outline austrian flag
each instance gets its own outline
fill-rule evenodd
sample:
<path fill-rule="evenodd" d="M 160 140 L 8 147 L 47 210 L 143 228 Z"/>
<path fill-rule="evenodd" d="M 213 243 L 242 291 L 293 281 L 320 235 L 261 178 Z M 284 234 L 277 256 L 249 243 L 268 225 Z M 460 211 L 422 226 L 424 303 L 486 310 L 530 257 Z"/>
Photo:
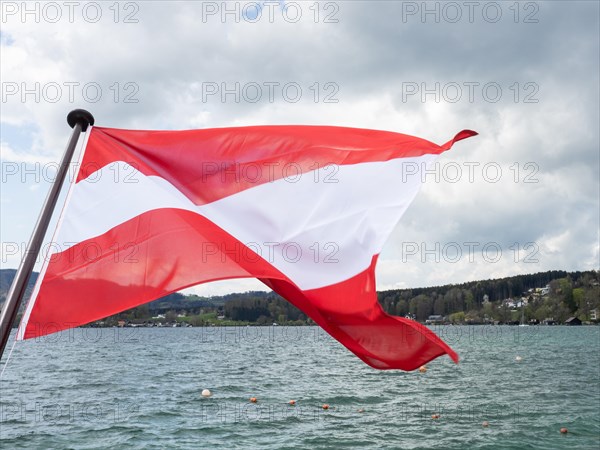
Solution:
<path fill-rule="evenodd" d="M 139 131 L 93 127 L 89 133 L 76 178 L 71 185 L 54 240 L 72 244 L 67 250 L 55 252 L 44 267 L 18 330 L 18 339 L 26 339 L 85 324 L 151 301 L 187 287 L 215 280 L 254 277 L 293 304 L 363 361 L 374 368 L 412 370 L 445 353 L 458 362 L 458 355 L 429 329 L 416 322 L 386 314 L 377 302 L 374 266 L 386 240 L 420 188 L 421 176 L 404 177 L 406 167 L 426 167 L 457 141 L 477 134 L 465 129 L 441 147 L 424 139 L 392 132 L 325 126 L 255 126 L 247 127 L 178 131 Z"/>

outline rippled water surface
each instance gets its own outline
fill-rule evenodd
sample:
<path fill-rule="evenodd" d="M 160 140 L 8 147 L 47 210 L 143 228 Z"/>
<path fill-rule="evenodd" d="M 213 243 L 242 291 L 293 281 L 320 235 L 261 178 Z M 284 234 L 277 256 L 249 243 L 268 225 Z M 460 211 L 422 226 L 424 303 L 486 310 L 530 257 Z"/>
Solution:
<path fill-rule="evenodd" d="M 446 356 L 429 363 L 427 373 L 373 370 L 316 327 L 271 327 L 160 329 L 77 329 L 17 344 L 0 385 L 0 448 L 62 448 L 85 449 L 108 448 L 306 448 L 341 449 L 345 448 L 540 449 L 600 449 L 600 327 L 481 327 L 440 327 L 435 330 L 458 352 L 462 360 L 457 366 Z M 206 400 L 199 393 L 207 387 L 215 394 Z M 248 401 L 249 397 L 258 397 L 256 405 Z M 569 429 L 568 434 L 560 434 L 561 426 Z M 292 398 L 297 405 L 287 405 Z"/>

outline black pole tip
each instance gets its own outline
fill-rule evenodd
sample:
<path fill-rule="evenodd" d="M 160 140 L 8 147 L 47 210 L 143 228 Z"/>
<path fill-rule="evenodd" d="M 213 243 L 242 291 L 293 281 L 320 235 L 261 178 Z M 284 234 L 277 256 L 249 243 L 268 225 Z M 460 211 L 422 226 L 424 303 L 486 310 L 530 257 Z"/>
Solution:
<path fill-rule="evenodd" d="M 82 132 L 86 131 L 89 125 L 94 126 L 95 120 L 91 113 L 86 110 L 82 109 L 75 109 L 70 112 L 67 116 L 67 121 L 69 125 L 72 129 L 78 122 L 81 126 Z"/>

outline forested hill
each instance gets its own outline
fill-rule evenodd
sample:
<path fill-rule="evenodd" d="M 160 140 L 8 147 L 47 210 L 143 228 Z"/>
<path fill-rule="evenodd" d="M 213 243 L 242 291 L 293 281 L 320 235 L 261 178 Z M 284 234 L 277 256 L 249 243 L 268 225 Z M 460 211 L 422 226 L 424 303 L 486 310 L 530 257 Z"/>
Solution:
<path fill-rule="evenodd" d="M 16 269 L 0 269 L 0 306 L 4 303 L 12 282 L 16 274 Z M 33 272 L 29 280 L 25 296 L 27 299 L 30 296 L 38 276 L 38 272 Z"/>
<path fill-rule="evenodd" d="M 600 296 L 599 271 L 572 272 L 560 271 L 549 271 L 533 274 L 521 275 L 491 280 L 483 280 L 442 286 L 382 291 L 378 293 L 379 302 L 388 313 L 400 316 L 408 316 L 424 322 L 431 315 L 443 316 L 444 320 L 456 323 L 479 323 L 486 322 L 511 323 L 521 320 L 522 316 L 529 322 L 541 322 L 548 319 L 557 323 L 563 323 L 568 317 L 577 316 L 583 321 L 594 320 L 600 313 Z M 303 324 L 307 322 L 307 317 L 292 305 L 273 292 L 260 292 L 231 293 L 224 296 L 203 297 L 175 293 L 113 317 L 113 321 L 120 320 L 143 322 L 160 315 L 167 316 L 167 320 L 183 320 L 193 324 L 206 324 L 219 318 L 224 323 L 236 322 L 265 324 L 274 322 Z M 0 303 L 3 303 L 16 270 L 0 270 Z M 38 276 L 35 272 L 31 278 L 28 289 L 29 293 Z"/>
<path fill-rule="evenodd" d="M 426 295 L 431 296 L 436 294 L 440 295 L 444 295 L 451 290 L 456 289 L 467 290 L 471 292 L 475 299 L 483 299 L 483 295 L 488 295 L 490 301 L 502 300 L 507 298 L 521 295 L 521 293 L 533 288 L 544 287 L 552 281 L 561 278 L 569 277 L 576 283 L 584 274 L 595 273 L 593 272 L 570 272 L 554 270 L 554 271 L 541 272 L 533 274 L 519 275 L 498 279 L 494 279 L 475 281 L 458 284 L 433 287 L 393 290 L 383 291 L 379 293 L 381 299 L 390 296 L 409 296 Z"/>
<path fill-rule="evenodd" d="M 599 271 L 570 272 L 562 271 L 548 271 L 534 274 L 521 275 L 491 280 L 484 280 L 434 287 L 383 291 L 378 293 L 379 301 L 387 312 L 401 316 L 410 315 L 420 321 L 424 321 L 431 315 L 440 315 L 448 318 L 453 322 L 471 322 L 494 321 L 502 323 L 508 323 L 520 320 L 519 314 L 515 315 L 515 310 L 523 307 L 526 320 L 534 322 L 549 319 L 561 323 L 573 316 L 579 316 L 583 320 L 590 320 L 590 311 L 597 310 L 600 315 L 600 300 Z"/>

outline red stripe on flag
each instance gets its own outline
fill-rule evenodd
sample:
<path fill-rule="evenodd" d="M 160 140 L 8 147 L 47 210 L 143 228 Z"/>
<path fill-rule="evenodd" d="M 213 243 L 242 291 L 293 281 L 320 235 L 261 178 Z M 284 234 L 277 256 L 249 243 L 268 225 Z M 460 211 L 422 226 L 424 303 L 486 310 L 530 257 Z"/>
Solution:
<path fill-rule="evenodd" d="M 457 363 L 459 356 L 432 331 L 426 327 L 414 321 L 389 315 L 383 311 L 377 300 L 375 277 L 376 254 L 369 268 L 348 280 L 322 288 L 312 290 L 302 291 L 292 284 L 282 280 L 261 280 L 275 291 L 308 314 L 315 322 L 367 364 L 377 369 L 392 369 L 413 370 L 441 355 L 447 354 Z"/>
<path fill-rule="evenodd" d="M 256 277 L 303 311 L 330 334 L 365 362 L 375 368 L 411 370 L 445 353 L 457 360 L 456 354 L 428 329 L 414 322 L 387 315 L 377 302 L 374 273 L 376 256 L 369 268 L 351 279 L 324 288 L 302 291 L 290 280 L 265 260 L 209 220 L 192 212 L 173 209 L 161 209 L 145 213 L 114 228 L 104 235 L 78 244 L 63 252 L 52 256 L 24 334 L 25 339 L 37 337 L 88 323 L 139 305 L 192 285 L 222 279 Z"/>
<path fill-rule="evenodd" d="M 145 175 L 160 176 L 172 184 L 197 205 L 206 204 L 249 188 L 283 178 L 293 178 L 301 174 L 331 165 L 347 165 L 440 153 L 449 149 L 454 141 L 468 137 L 463 133 L 475 133 L 466 130 L 458 134 L 453 141 L 441 146 L 420 138 L 393 132 L 340 127 L 318 126 L 256 126 L 248 127 L 179 131 L 136 131 L 93 127 L 76 182 L 93 176 L 94 172 L 116 161 L 123 161 Z"/>
<path fill-rule="evenodd" d="M 114 228 L 102 235 L 78 244 L 65 251 L 53 255 L 49 263 L 23 338 L 30 338 L 88 323 L 156 299 L 186 287 L 214 280 L 251 277 L 285 277 L 272 266 L 226 232 L 204 217 L 192 212 L 175 209 L 160 209 L 147 212 Z"/>

